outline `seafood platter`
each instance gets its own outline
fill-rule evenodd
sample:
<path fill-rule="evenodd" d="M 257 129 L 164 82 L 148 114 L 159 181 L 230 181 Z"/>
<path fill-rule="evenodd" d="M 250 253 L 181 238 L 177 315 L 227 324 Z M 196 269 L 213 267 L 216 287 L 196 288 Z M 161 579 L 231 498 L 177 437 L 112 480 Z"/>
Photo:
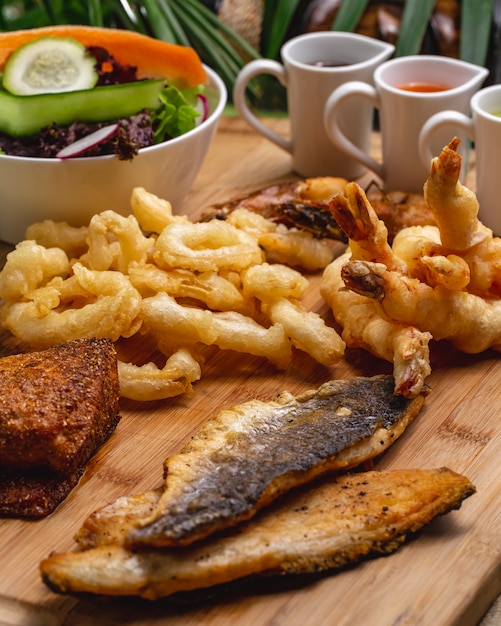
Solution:
<path fill-rule="evenodd" d="M 44 219 L 29 225 L 21 242 L 2 245 L 3 265 L 0 275 L 0 377 L 3 383 L 0 410 L 0 566 L 0 623 L 10 626 L 101 624 L 105 626 L 272 624 L 276 626 L 387 624 L 473 625 L 479 623 L 501 592 L 499 455 L 501 447 L 497 392 L 501 378 L 501 239 L 480 221 L 473 180 L 460 182 L 461 159 L 455 137 L 433 159 L 421 194 L 381 191 L 376 181 L 323 177 L 304 179 L 292 175 L 288 156 L 231 118 L 222 120 L 196 182 L 181 209 L 142 186 L 131 190 L 129 215 L 98 207 L 84 226 Z"/>

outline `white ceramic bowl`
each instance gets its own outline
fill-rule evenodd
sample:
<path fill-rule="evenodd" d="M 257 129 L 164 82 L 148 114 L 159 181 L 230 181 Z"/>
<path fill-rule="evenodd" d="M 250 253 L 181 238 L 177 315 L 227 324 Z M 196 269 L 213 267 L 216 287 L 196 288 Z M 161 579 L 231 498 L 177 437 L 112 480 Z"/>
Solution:
<path fill-rule="evenodd" d="M 94 214 L 110 209 L 124 215 L 130 214 L 130 198 L 133 187 L 141 187 L 171 202 L 174 211 L 178 211 L 184 198 L 190 190 L 210 146 L 227 99 L 227 91 L 221 78 L 210 68 L 205 67 L 208 77 L 207 95 L 210 109 L 209 118 L 188 133 L 164 143 L 141 149 L 132 161 L 121 161 L 113 155 L 97 157 L 83 157 L 64 160 L 0 155 L 0 239 L 9 243 L 17 243 L 23 239 L 27 225 L 44 220 L 65 221 L 74 226 L 86 225 Z"/>

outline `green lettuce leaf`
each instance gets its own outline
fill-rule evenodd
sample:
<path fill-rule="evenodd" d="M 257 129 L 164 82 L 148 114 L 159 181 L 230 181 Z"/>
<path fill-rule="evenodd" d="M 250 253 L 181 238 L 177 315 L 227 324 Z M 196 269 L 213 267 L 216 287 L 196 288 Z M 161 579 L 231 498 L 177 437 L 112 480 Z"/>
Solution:
<path fill-rule="evenodd" d="M 196 119 L 200 116 L 200 112 L 195 108 L 196 102 L 196 97 L 199 90 L 191 90 L 183 92 L 175 86 L 170 85 L 164 88 L 160 94 L 160 99 L 163 105 L 153 114 L 153 126 L 155 134 L 155 142 L 159 143 L 181 135 L 193 129 L 196 125 Z"/>

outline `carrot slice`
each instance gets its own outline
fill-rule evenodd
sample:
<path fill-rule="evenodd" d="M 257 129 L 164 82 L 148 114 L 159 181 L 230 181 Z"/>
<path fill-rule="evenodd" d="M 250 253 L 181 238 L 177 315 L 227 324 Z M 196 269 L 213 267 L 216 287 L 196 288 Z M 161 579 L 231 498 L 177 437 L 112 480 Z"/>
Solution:
<path fill-rule="evenodd" d="M 42 36 L 65 37 L 74 38 L 86 46 L 102 46 L 121 63 L 137 67 L 139 78 L 167 78 L 179 86 L 190 87 L 205 83 L 206 74 L 198 54 L 193 48 L 172 44 L 128 30 L 94 27 L 83 25 L 57 25 L 44 27 L 0 33 L 0 68 L 3 68 L 8 58 L 19 46 Z"/>

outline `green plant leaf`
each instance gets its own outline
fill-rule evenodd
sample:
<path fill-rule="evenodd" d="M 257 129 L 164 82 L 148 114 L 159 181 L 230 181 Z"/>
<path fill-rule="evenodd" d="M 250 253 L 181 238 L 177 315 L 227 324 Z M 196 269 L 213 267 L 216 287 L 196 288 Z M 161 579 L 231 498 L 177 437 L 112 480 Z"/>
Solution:
<path fill-rule="evenodd" d="M 341 4 L 332 26 L 332 30 L 352 32 L 354 31 L 359 21 L 369 2 L 369 0 L 342 0 Z"/>
<path fill-rule="evenodd" d="M 226 42 L 231 43 L 231 47 L 237 48 L 250 58 L 259 58 L 259 52 L 254 49 L 250 44 L 237 33 L 218 18 L 218 16 L 211 11 L 198 0 L 171 0 L 172 4 L 176 4 L 182 9 L 187 9 L 191 7 L 192 11 L 191 15 L 196 15 L 199 23 L 209 34 L 215 32 L 224 34 Z M 188 19 L 188 23 L 191 21 Z"/>
<path fill-rule="evenodd" d="M 46 11 L 49 18 L 54 24 L 57 20 L 57 16 L 53 6 L 53 4 L 50 0 L 44 1 L 46 0 L 42 0 L 41 5 L 42 6 L 43 6 Z"/>
<path fill-rule="evenodd" d="M 277 58 L 281 47 L 284 42 L 285 36 L 299 4 L 301 0 L 265 0 L 262 38 L 263 38 L 262 50 L 265 57 L 273 59 Z"/>
<path fill-rule="evenodd" d="M 434 8 L 437 0 L 406 0 L 403 11 L 401 25 L 395 53 L 395 57 L 418 54 L 420 50 L 425 32 L 427 28 Z"/>
<path fill-rule="evenodd" d="M 239 67 L 242 62 L 236 50 L 218 30 L 207 23 L 204 17 L 199 11 L 196 5 L 190 6 L 190 3 L 185 0 L 181 3 L 180 1 L 172 2 L 172 8 L 180 20 L 185 20 L 190 26 L 192 38 L 204 41 L 209 48 L 214 48 L 210 56 L 216 58 L 220 55 L 222 61 L 227 60 L 233 62 L 235 67 Z"/>
<path fill-rule="evenodd" d="M 201 114 L 188 102 L 187 95 L 174 86 L 168 86 L 161 91 L 160 98 L 162 105 L 155 114 L 153 118 L 153 123 L 155 130 L 155 142 L 159 143 L 173 137 L 179 136 L 195 128 L 196 118 Z"/>
<path fill-rule="evenodd" d="M 489 37 L 493 16 L 494 0 L 462 0 L 461 22 L 460 57 L 462 60 L 484 66 L 486 60 L 489 44 Z"/>
<path fill-rule="evenodd" d="M 172 43 L 178 43 L 173 25 L 165 17 L 165 15 L 157 0 L 143 0 L 142 4 L 147 16 L 149 24 L 155 37 L 164 41 Z"/>
<path fill-rule="evenodd" d="M 168 23 L 175 39 L 175 43 L 182 45 L 189 46 L 190 44 L 189 38 L 186 33 L 185 29 L 181 23 L 177 18 L 173 10 L 169 0 L 157 0 L 158 5 L 163 13 L 166 23 Z"/>
<path fill-rule="evenodd" d="M 103 8 L 100 0 L 88 0 L 88 7 L 89 21 L 90 25 L 100 27 L 104 26 L 103 12 Z"/>
<path fill-rule="evenodd" d="M 180 22 L 185 23 L 185 27 L 189 34 L 191 44 L 197 51 L 204 62 L 211 67 L 221 76 L 230 94 L 232 90 L 236 76 L 240 70 L 250 58 L 257 58 L 260 54 L 246 43 L 235 33 L 220 21 L 216 15 L 209 11 L 197 0 L 171 0 L 171 5 L 173 10 Z"/>
<path fill-rule="evenodd" d="M 147 35 L 147 29 L 144 23 L 143 17 L 135 6 L 131 6 L 127 0 L 112 0 L 111 9 L 112 14 L 116 17 L 118 24 L 113 22 L 113 27 L 118 25 L 129 30 L 136 31 Z"/>
<path fill-rule="evenodd" d="M 221 77 L 229 89 L 231 89 L 236 75 L 241 67 L 244 63 L 239 57 L 237 53 L 221 35 L 214 29 L 208 26 L 206 22 L 200 14 L 190 6 L 185 0 L 182 4 L 177 2 L 172 2 L 172 8 L 179 19 L 188 19 L 190 27 L 190 37 L 192 45 L 196 48 L 203 61 L 213 68 Z"/>

